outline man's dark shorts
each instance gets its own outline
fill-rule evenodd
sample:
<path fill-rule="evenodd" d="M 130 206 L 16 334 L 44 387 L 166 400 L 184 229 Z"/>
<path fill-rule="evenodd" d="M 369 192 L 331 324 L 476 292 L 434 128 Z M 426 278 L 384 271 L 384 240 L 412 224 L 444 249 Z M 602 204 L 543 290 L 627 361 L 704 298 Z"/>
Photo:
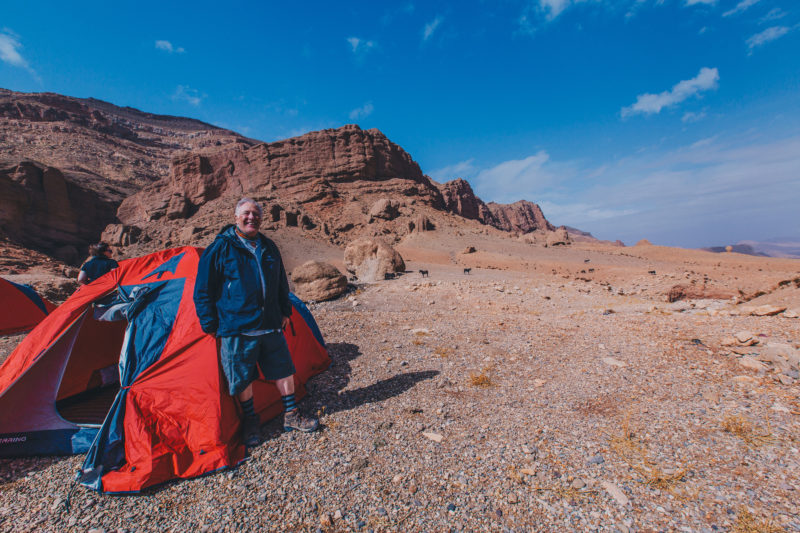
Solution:
<path fill-rule="evenodd" d="M 283 334 L 278 332 L 257 336 L 240 335 L 220 337 L 220 359 L 228 384 L 230 394 L 234 396 L 240 393 L 258 377 L 257 364 L 267 380 L 276 380 L 291 376 L 296 372 Z"/>

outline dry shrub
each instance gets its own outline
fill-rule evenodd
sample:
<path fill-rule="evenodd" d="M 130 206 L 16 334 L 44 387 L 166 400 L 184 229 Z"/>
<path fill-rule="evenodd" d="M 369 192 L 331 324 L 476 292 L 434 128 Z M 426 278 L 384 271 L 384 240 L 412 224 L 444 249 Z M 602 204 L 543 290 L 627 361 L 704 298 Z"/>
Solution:
<path fill-rule="evenodd" d="M 424 336 L 428 335 L 428 333 L 424 331 L 418 331 L 414 334 L 417 336 Z"/>
<path fill-rule="evenodd" d="M 722 423 L 722 429 L 727 432 L 739 437 L 750 447 L 755 447 L 773 442 L 775 440 L 771 432 L 769 424 L 769 420 L 767 420 L 767 428 L 765 431 L 756 427 L 742 415 L 736 415 L 726 414 Z"/>
<path fill-rule="evenodd" d="M 489 369 L 485 367 L 479 374 L 473 373 L 470 374 L 470 384 L 476 387 L 487 388 L 493 386 L 493 382 L 488 374 Z"/>
<path fill-rule="evenodd" d="M 636 439 L 635 433 L 630 428 L 630 413 L 624 418 L 621 428 L 621 434 L 615 435 L 610 435 L 610 449 L 616 453 L 636 472 L 644 479 L 643 483 L 653 488 L 674 493 L 674 486 L 683 480 L 687 472 L 686 468 L 680 468 L 668 473 L 663 471 L 657 464 L 649 458 L 647 447 Z"/>
<path fill-rule="evenodd" d="M 413 345 L 417 346 L 424 345 L 425 343 L 423 340 L 419 339 L 414 339 L 412 342 Z"/>
<path fill-rule="evenodd" d="M 739 511 L 737 514 L 737 520 L 732 530 L 733 533 L 782 533 L 786 530 L 776 525 L 772 521 L 764 519 L 758 520 L 746 507 L 740 507 Z"/>
<path fill-rule="evenodd" d="M 451 348 L 446 347 L 442 346 L 440 346 L 434 349 L 434 355 L 436 355 L 442 358 L 446 358 L 449 357 L 454 354 L 454 350 Z"/>

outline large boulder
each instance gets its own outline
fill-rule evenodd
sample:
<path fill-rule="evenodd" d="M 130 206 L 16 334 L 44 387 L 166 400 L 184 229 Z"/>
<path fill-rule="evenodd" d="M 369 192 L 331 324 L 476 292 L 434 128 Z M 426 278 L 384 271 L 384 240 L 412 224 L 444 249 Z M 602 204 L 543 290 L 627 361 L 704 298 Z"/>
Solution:
<path fill-rule="evenodd" d="M 330 264 L 316 261 L 309 261 L 294 269 L 292 273 L 292 279 L 295 285 L 295 294 L 305 301 L 324 301 L 333 299 L 344 293 L 347 288 L 347 279 L 337 268 Z"/>
<path fill-rule="evenodd" d="M 377 219 L 392 220 L 399 215 L 399 208 L 398 204 L 386 198 L 382 198 L 375 202 L 372 206 L 369 212 L 369 220 Z"/>
<path fill-rule="evenodd" d="M 346 247 L 344 257 L 345 265 L 348 271 L 355 274 L 360 281 L 377 281 L 385 279 L 385 274 L 405 271 L 405 264 L 399 253 L 393 248 L 382 240 L 375 238 L 355 240 Z"/>

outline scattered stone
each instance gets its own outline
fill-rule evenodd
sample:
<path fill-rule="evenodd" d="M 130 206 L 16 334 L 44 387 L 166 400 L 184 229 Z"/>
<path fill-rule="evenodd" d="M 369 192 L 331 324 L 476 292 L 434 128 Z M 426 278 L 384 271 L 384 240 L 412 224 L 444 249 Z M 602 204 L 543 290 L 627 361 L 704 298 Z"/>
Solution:
<path fill-rule="evenodd" d="M 738 359 L 739 364 L 743 367 L 760 372 L 765 372 L 768 367 L 756 359 L 748 355 L 746 355 Z"/>
<path fill-rule="evenodd" d="M 626 506 L 629 502 L 628 498 L 617 485 L 607 481 L 601 481 L 600 484 L 604 489 L 618 504 L 622 506 Z"/>
<path fill-rule="evenodd" d="M 332 522 L 332 517 L 328 514 L 327 513 L 323 513 L 320 517 L 320 524 L 321 526 L 326 528 L 332 526 L 333 520 Z"/>
<path fill-rule="evenodd" d="M 752 333 L 748 331 L 740 331 L 742 332 L 737 332 L 734 336 L 737 342 L 741 344 L 749 343 L 751 341 L 756 341 L 750 344 L 756 344 L 759 340 L 755 339 Z"/>
<path fill-rule="evenodd" d="M 583 479 L 579 478 L 575 478 L 577 479 L 574 479 L 571 485 L 572 488 L 578 490 L 582 489 L 582 488 L 586 487 L 586 483 Z"/>
<path fill-rule="evenodd" d="M 605 462 L 603 456 L 599 454 L 598 454 L 588 459 L 587 464 L 591 465 L 598 464 L 602 464 Z"/>
<path fill-rule="evenodd" d="M 507 500 L 509 504 L 516 504 L 519 502 L 519 498 L 516 492 L 510 492 L 508 495 Z"/>
<path fill-rule="evenodd" d="M 773 316 L 781 313 L 786 310 L 786 306 L 761 305 L 757 307 L 752 310 L 750 314 L 754 316 Z"/>
<path fill-rule="evenodd" d="M 441 443 L 443 441 L 443 437 L 441 434 L 430 432 L 423 432 L 422 434 L 429 439 L 437 443 Z"/>
<path fill-rule="evenodd" d="M 612 357 L 603 357 L 602 362 L 610 366 L 621 367 L 619 368 L 625 367 L 628 365 L 624 362 L 619 360 Z"/>

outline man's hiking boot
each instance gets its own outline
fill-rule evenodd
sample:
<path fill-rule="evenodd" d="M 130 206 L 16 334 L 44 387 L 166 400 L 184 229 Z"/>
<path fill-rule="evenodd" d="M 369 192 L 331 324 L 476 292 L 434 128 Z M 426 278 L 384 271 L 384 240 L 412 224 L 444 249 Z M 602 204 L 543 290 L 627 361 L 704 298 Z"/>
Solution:
<path fill-rule="evenodd" d="M 287 431 L 297 430 L 305 432 L 313 432 L 318 428 L 319 424 L 318 420 L 314 417 L 309 417 L 305 416 L 301 413 L 299 408 L 284 413 L 284 430 Z"/>
<path fill-rule="evenodd" d="M 243 441 L 246 447 L 255 447 L 261 444 L 261 431 L 260 422 L 257 417 L 245 417 L 243 424 Z"/>

